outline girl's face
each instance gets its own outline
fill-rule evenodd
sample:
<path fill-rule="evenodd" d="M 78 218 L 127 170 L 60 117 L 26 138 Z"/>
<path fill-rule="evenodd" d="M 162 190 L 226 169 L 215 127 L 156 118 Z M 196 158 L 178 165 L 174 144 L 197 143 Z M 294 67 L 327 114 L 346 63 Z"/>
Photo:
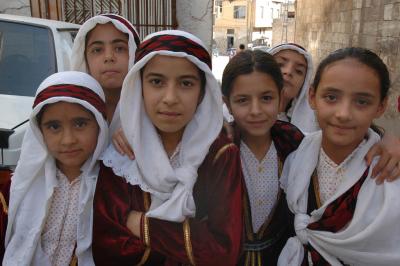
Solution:
<path fill-rule="evenodd" d="M 143 97 L 145 109 L 150 119 L 158 131 L 162 138 L 170 136 L 181 138 L 185 127 L 192 119 L 196 111 L 198 105 L 201 99 L 201 81 L 198 68 L 191 62 L 184 58 L 160 55 L 157 55 L 148 62 L 144 68 L 142 77 Z"/>
<path fill-rule="evenodd" d="M 283 50 L 273 55 L 280 67 L 284 80 L 284 86 L 282 92 L 282 96 L 288 99 L 293 99 L 297 97 L 304 83 L 305 77 L 307 73 L 307 63 L 305 57 L 301 54 L 293 50 Z"/>
<path fill-rule="evenodd" d="M 234 81 L 227 105 L 242 133 L 243 138 L 247 139 L 267 136 L 277 117 L 279 104 L 279 91 L 276 84 L 270 75 L 260 72 L 255 71 L 249 74 L 239 75 Z"/>
<path fill-rule="evenodd" d="M 376 72 L 371 68 L 352 58 L 348 58 L 334 62 L 327 66 L 321 75 L 321 79 L 317 89 L 310 89 L 309 98 L 311 107 L 315 110 L 318 121 L 323 133 L 323 139 L 322 146 L 327 153 L 340 149 L 349 154 L 357 147 L 364 137 L 373 120 L 383 114 L 386 108 L 387 103 L 387 99 L 381 100 L 380 89 L 380 79 Z"/>
<path fill-rule="evenodd" d="M 87 35 L 87 39 L 85 53 L 87 63 L 90 74 L 100 83 L 105 93 L 119 93 L 121 89 L 123 81 L 128 71 L 129 56 L 128 35 L 116 29 L 112 23 L 108 23 L 106 24 L 99 24 Z"/>
<path fill-rule="evenodd" d="M 77 177 L 80 173 L 80 168 L 93 153 L 97 144 L 99 129 L 96 119 L 92 113 L 78 104 L 65 102 L 58 102 L 46 106 L 43 112 L 39 126 L 42 133 L 44 141 L 47 147 L 49 152 L 56 160 L 58 168 L 68 177 L 72 176 Z"/>

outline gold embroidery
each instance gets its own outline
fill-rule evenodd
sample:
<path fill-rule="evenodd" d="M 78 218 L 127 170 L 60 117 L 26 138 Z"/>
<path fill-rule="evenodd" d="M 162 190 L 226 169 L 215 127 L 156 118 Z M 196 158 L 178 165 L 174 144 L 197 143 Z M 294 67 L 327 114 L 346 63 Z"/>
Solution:
<path fill-rule="evenodd" d="M 146 248 L 146 249 L 141 260 L 137 265 L 139 266 L 144 265 L 148 258 L 150 254 L 151 249 L 150 248 Z"/>
<path fill-rule="evenodd" d="M 147 192 L 143 192 L 143 199 L 145 211 L 148 211 L 150 207 L 150 194 Z"/>
<path fill-rule="evenodd" d="M 236 145 L 232 143 L 230 143 L 225 145 L 221 148 L 220 148 L 215 157 L 213 161 L 214 164 L 224 152 L 230 147 L 232 147 Z"/>
<path fill-rule="evenodd" d="M 317 208 L 320 208 L 321 206 L 320 193 L 319 189 L 319 185 L 318 178 L 316 170 L 313 172 L 312 179 L 312 180 L 314 188 L 314 192 L 316 200 Z"/>
<path fill-rule="evenodd" d="M 190 227 L 189 220 L 187 219 L 184 220 L 183 227 L 184 235 L 185 247 L 187 255 L 191 264 L 191 265 L 195 265 L 194 257 L 192 247 L 191 240 Z"/>
<path fill-rule="evenodd" d="M 261 252 L 259 251 L 257 252 L 257 256 L 258 260 L 257 258 L 258 262 L 258 266 L 262 266 L 261 261 Z"/>
<path fill-rule="evenodd" d="M 150 239 L 149 230 L 148 217 L 144 214 L 143 213 L 144 218 L 143 216 L 143 234 L 144 234 L 143 236 L 144 242 L 146 246 L 146 247 L 150 247 Z"/>
<path fill-rule="evenodd" d="M 70 266 L 78 266 L 78 260 L 76 256 L 77 255 L 73 255 L 72 259 L 69 265 Z"/>
<path fill-rule="evenodd" d="M 8 207 L 4 196 L 0 191 L 0 199 L 3 209 L 4 212 L 7 216 L 8 212 Z"/>
<path fill-rule="evenodd" d="M 137 264 L 138 266 L 143 265 L 145 264 L 149 256 L 151 251 L 150 244 L 150 238 L 149 229 L 148 218 L 145 214 L 141 214 L 143 215 L 143 237 L 144 243 L 146 246 L 145 252 L 144 253 L 142 257 L 140 262 Z M 147 212 L 150 206 L 150 195 L 148 192 L 144 192 L 143 190 L 143 202 L 145 210 Z"/>

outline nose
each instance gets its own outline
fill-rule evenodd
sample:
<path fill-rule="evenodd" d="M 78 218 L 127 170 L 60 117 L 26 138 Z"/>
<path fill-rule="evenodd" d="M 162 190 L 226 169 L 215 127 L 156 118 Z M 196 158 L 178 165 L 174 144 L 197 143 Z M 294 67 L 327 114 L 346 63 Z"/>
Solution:
<path fill-rule="evenodd" d="M 177 90 L 178 90 L 177 86 L 172 82 L 169 82 L 165 87 L 163 97 L 162 99 L 164 104 L 168 105 L 172 105 L 178 102 L 178 94 Z"/>
<path fill-rule="evenodd" d="M 105 63 L 109 62 L 113 62 L 115 61 L 115 57 L 113 47 L 106 47 L 105 50 L 105 55 L 104 59 Z"/>
<path fill-rule="evenodd" d="M 250 112 L 251 115 L 255 116 L 261 113 L 261 109 L 260 104 L 258 100 L 255 99 L 251 101 Z"/>
<path fill-rule="evenodd" d="M 281 68 L 281 71 L 284 76 L 291 76 L 293 73 L 293 66 L 289 63 L 284 64 Z"/>
<path fill-rule="evenodd" d="M 342 101 L 341 104 L 337 105 L 335 115 L 338 120 L 342 122 L 344 122 L 348 121 L 352 119 L 352 107 L 350 99 L 345 101 Z"/>
<path fill-rule="evenodd" d="M 72 144 L 76 142 L 76 138 L 74 130 L 71 128 L 64 128 L 63 132 L 62 133 L 61 144 L 67 146 Z"/>

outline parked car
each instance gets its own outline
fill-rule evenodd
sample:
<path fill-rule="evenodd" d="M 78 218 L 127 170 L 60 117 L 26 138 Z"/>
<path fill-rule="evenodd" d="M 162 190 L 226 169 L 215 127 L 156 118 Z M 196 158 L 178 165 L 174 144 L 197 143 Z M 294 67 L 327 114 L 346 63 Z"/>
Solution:
<path fill-rule="evenodd" d="M 70 56 L 74 37 L 79 29 L 79 25 L 75 24 L 57 21 L 12 15 L 0 14 L 0 137 L 0 179 L 8 178 L 11 172 L 15 167 L 19 158 L 21 145 L 29 115 L 31 111 L 35 92 L 40 83 L 48 76 L 56 72 L 70 69 Z"/>
<path fill-rule="evenodd" d="M 253 52 L 255 50 L 260 50 L 266 52 L 268 52 L 270 48 L 266 46 L 254 46 L 256 47 L 252 47 Z"/>

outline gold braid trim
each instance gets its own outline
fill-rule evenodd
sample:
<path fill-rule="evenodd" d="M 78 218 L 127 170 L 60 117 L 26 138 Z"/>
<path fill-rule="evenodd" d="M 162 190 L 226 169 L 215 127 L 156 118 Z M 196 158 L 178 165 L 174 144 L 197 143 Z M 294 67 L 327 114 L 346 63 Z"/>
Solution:
<path fill-rule="evenodd" d="M 148 218 L 145 214 L 141 214 L 143 215 L 143 236 L 144 242 L 146 246 L 146 247 L 150 247 L 150 242 L 149 227 L 149 223 Z"/>
<path fill-rule="evenodd" d="M 149 225 L 148 217 L 143 212 L 142 216 L 143 222 L 143 233 L 142 231 L 144 243 L 146 247 L 146 248 L 142 257 L 140 261 L 137 265 L 140 266 L 145 264 L 150 255 L 151 250 L 150 246 L 150 242 Z M 150 194 L 147 192 L 143 192 L 143 201 L 144 207 L 146 211 L 149 209 L 150 205 Z"/>
<path fill-rule="evenodd" d="M 78 260 L 76 256 L 77 255 L 73 255 L 72 259 L 69 265 L 70 266 L 78 266 Z"/>
<path fill-rule="evenodd" d="M 144 265 L 146 262 L 150 254 L 151 249 L 149 248 L 150 247 L 146 248 L 142 258 L 141 261 L 136 265 L 139 266 Z"/>
<path fill-rule="evenodd" d="M 317 207 L 319 208 L 321 207 L 320 192 L 319 187 L 319 183 L 318 179 L 317 172 L 315 169 L 312 176 L 313 187 L 314 185 L 314 190 L 316 201 Z"/>
<path fill-rule="evenodd" d="M 236 146 L 235 145 L 234 143 L 230 143 L 225 145 L 221 148 L 220 148 L 215 157 L 213 161 L 213 164 L 217 161 L 222 154 L 230 147 Z"/>
<path fill-rule="evenodd" d="M 4 196 L 2 192 L 0 192 L 0 199 L 3 209 L 3 211 L 7 216 L 8 212 L 8 207 Z"/>
<path fill-rule="evenodd" d="M 195 265 L 194 257 L 192 248 L 191 239 L 190 227 L 189 220 L 186 218 L 183 224 L 184 238 L 186 252 L 189 259 L 191 265 Z"/>

